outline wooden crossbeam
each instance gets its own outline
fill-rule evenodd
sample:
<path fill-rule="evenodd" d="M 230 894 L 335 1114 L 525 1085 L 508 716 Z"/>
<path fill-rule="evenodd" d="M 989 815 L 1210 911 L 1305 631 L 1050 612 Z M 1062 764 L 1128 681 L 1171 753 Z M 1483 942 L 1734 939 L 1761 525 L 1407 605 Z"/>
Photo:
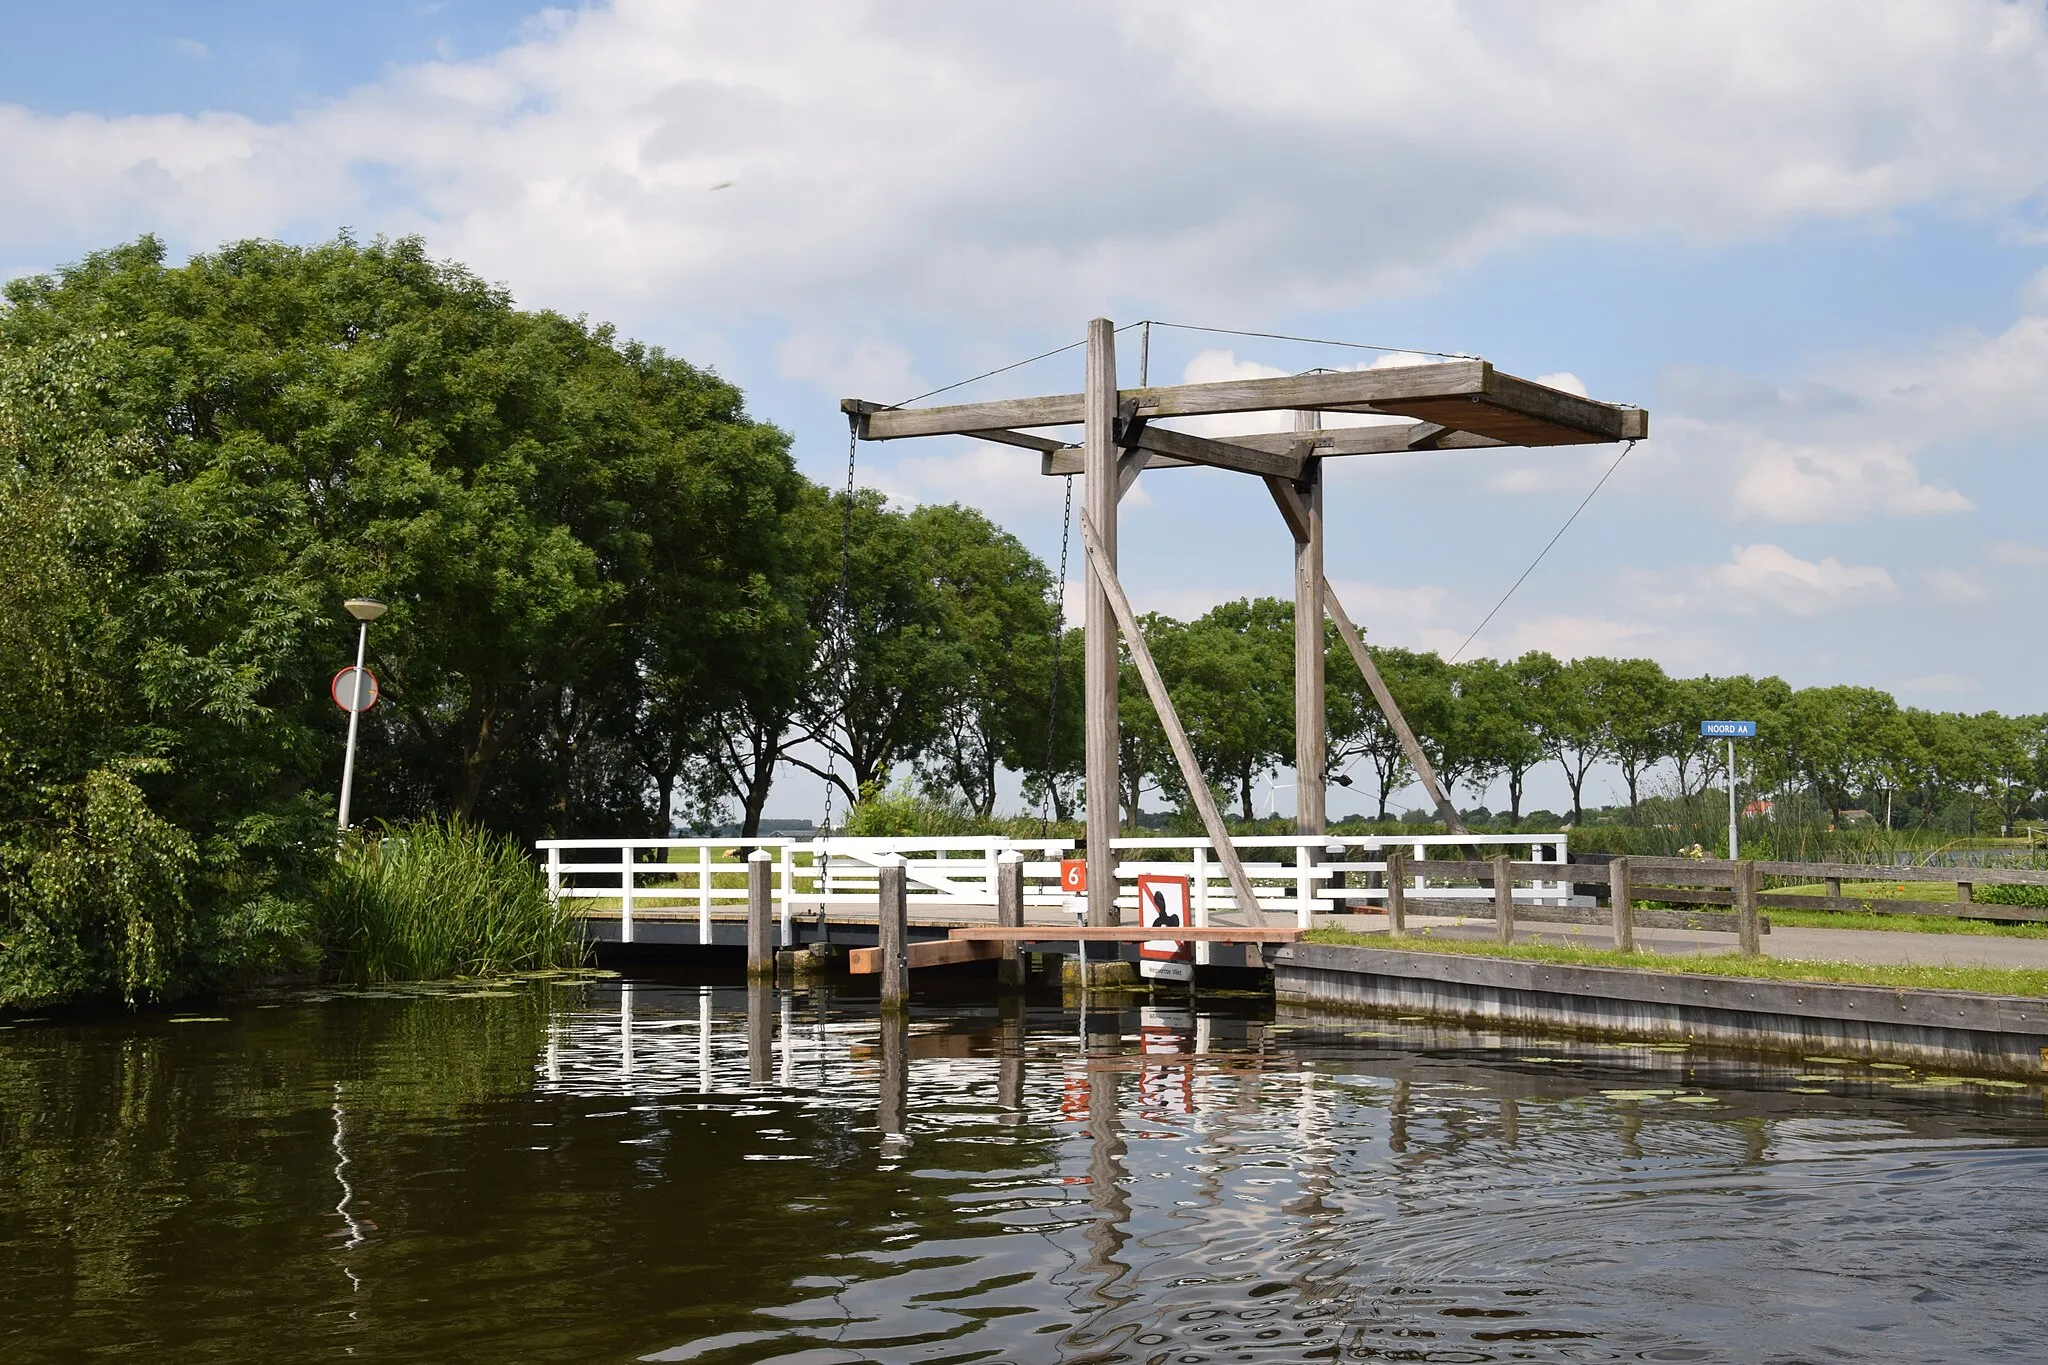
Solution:
<path fill-rule="evenodd" d="M 1398 453 L 1407 451 L 1494 448 L 1508 444 L 1501 440 L 1453 430 L 1438 423 L 1407 420 L 1380 425 L 1321 430 L 1309 438 L 1308 454 L 1315 457 Z M 1295 455 L 1305 437 L 1294 433 L 1248 433 L 1213 439 L 1211 445 L 1228 447 L 1238 461 L 1246 451 L 1285 456 Z M 1081 473 L 1080 450 L 1052 441 L 1042 463 L 1042 472 L 1051 476 Z M 1164 469 L 1206 465 L 1210 467 L 1239 467 L 1154 453 L 1145 468 Z"/>
<path fill-rule="evenodd" d="M 1041 925 L 1016 926 L 969 926 L 950 929 L 949 936 L 953 941 L 999 943 L 1026 942 L 1141 942 L 1151 940 L 1168 940 L 1186 942 L 1256 943 L 1297 941 L 1305 931 L 1296 926 L 1268 926 L 1148 927 L 1135 925 L 1072 927 Z"/>
<path fill-rule="evenodd" d="M 1122 390 L 1118 401 L 1144 419 L 1272 410 L 1374 411 L 1407 416 L 1512 444 L 1541 445 L 1638 439 L 1648 434 L 1644 410 L 1603 403 L 1498 372 L 1482 360 L 1458 360 L 1401 367 Z M 852 398 L 842 404 L 862 438 L 871 440 L 1069 425 L 1083 420 L 1083 395 L 1067 394 L 928 408 L 888 408 Z"/>
<path fill-rule="evenodd" d="M 1079 518 L 1085 552 L 1103 589 L 1157 715 L 1212 846 L 1224 868 L 1239 907 L 1252 925 L 1263 926 L 1265 921 L 1251 883 L 1236 852 L 1133 611 L 1096 533 L 1089 508 Z"/>
<path fill-rule="evenodd" d="M 910 943 L 905 950 L 908 966 L 912 969 L 985 960 L 995 960 L 1001 956 L 1001 943 L 992 941 L 963 941 L 956 937 L 951 939 Z M 848 972 L 855 975 L 880 974 L 882 961 L 882 950 L 878 948 L 852 948 L 848 953 Z M 1066 936 L 1071 939 L 1073 935 L 1071 929 Z"/>

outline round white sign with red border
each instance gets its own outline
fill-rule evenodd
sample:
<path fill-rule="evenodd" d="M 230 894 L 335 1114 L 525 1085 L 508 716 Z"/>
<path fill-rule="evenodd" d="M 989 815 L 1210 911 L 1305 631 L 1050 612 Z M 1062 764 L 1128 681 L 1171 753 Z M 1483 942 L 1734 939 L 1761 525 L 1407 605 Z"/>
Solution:
<path fill-rule="evenodd" d="M 378 681 L 368 668 L 349 666 L 337 672 L 331 682 L 330 693 L 336 705 L 344 711 L 353 713 L 366 711 L 377 703 L 380 693 Z"/>

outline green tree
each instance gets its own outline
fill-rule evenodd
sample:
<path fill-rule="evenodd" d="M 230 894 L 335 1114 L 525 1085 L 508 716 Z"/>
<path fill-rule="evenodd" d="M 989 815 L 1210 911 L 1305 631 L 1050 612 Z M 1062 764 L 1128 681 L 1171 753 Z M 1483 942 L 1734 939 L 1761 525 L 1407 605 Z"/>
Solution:
<path fill-rule="evenodd" d="M 1601 660 L 1599 666 L 1600 745 L 1622 771 L 1632 819 L 1640 808 L 1640 782 L 1648 770 L 1668 755 L 1672 707 L 1671 680 L 1653 660 Z"/>
<path fill-rule="evenodd" d="M 1163 678 L 1205 775 L 1235 788 L 1246 820 L 1256 818 L 1254 788 L 1257 778 L 1290 760 L 1293 752 L 1292 604 L 1271 597 L 1224 603 L 1179 630 L 1162 635 L 1156 654 Z"/>
<path fill-rule="evenodd" d="M 1794 763 L 1838 824 L 1852 794 L 1870 785 L 1880 758 L 1880 739 L 1898 710 L 1891 696 L 1872 688 L 1836 686 L 1802 689 L 1793 693 L 1783 715 Z"/>
<path fill-rule="evenodd" d="M 1607 754 L 1602 691 L 1610 675 L 1606 659 L 1576 659 L 1545 675 L 1539 685 L 1537 704 L 1541 718 L 1537 732 L 1547 755 L 1562 768 L 1572 796 L 1572 823 L 1576 826 L 1584 823 L 1583 788 L 1591 768 Z"/>

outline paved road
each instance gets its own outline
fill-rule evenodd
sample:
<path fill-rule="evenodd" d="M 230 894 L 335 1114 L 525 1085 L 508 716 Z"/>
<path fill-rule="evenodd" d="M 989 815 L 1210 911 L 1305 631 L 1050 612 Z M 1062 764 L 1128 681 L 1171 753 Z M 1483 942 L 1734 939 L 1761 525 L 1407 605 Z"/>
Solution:
<path fill-rule="evenodd" d="M 2048 939 L 1867 930 L 1776 927 L 1762 939 L 1764 954 L 1781 959 L 1840 961 L 1879 964 L 2048 968 Z M 1734 934 L 1638 928 L 1636 936 L 1638 947 L 1671 954 L 1725 953 L 1735 949 Z M 1593 948 L 1612 947 L 1611 931 L 1604 925 L 1541 924 L 1522 927 L 1516 938 L 1522 942 L 1568 943 Z M 1490 939 L 1494 931 L 1491 921 L 1410 917 L 1411 928 L 1427 926 L 1446 937 Z M 1365 931 L 1385 928 L 1384 916 L 1360 916 L 1326 921 Z"/>

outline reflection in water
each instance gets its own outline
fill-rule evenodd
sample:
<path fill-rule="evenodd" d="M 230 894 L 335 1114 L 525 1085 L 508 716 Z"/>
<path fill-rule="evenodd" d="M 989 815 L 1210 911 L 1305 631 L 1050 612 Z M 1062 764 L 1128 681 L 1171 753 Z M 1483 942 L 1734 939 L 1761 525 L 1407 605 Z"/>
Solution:
<path fill-rule="evenodd" d="M 575 981 L 480 989 L 359 992 L 230 1010 L 231 1023 L 177 1028 L 146 1016 L 0 1033 L 0 1359 L 43 1359 L 125 1351 L 196 1360 L 353 1354 L 398 1360 L 987 1361 L 1490 1360 L 2035 1360 L 2048 1313 L 2024 1292 L 2047 1248 L 2048 1136 L 2039 1089 L 1818 1060 L 1791 1062 L 1466 1033 L 1411 1023 L 1262 1017 L 1257 1011 L 970 1006 L 884 1019 L 867 1006 L 752 987 Z"/>

